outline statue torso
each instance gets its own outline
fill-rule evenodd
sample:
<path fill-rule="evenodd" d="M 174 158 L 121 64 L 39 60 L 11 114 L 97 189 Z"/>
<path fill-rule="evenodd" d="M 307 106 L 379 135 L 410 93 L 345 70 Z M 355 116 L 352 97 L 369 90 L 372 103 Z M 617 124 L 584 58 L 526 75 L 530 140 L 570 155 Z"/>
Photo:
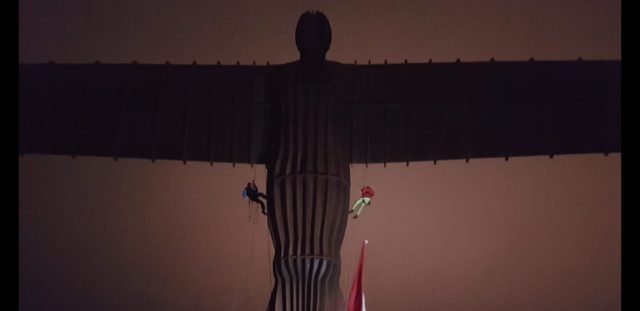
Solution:
<path fill-rule="evenodd" d="M 348 176 L 349 152 L 348 148 L 350 136 L 348 124 L 349 109 L 347 99 L 349 74 L 343 65 L 331 61 L 315 68 L 304 67 L 300 62 L 293 62 L 276 69 L 271 77 L 270 99 L 271 114 L 274 121 L 271 133 L 273 156 L 270 167 L 277 174 L 328 174 L 340 176 Z"/>

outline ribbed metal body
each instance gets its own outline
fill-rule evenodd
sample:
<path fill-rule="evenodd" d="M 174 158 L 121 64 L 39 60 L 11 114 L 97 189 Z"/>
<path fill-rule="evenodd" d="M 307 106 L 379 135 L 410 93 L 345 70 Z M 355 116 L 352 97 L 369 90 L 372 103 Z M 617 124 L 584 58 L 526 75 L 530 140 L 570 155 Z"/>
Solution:
<path fill-rule="evenodd" d="M 349 160 L 345 141 L 343 116 L 345 107 L 340 90 L 332 76 L 335 72 L 328 63 L 313 73 L 314 79 L 306 79 L 305 69 L 298 63 L 283 66 L 276 79 L 286 83 L 277 83 L 270 98 L 273 102 L 272 111 L 273 124 L 271 158 L 268 164 L 267 184 L 269 197 L 269 225 L 275 249 L 273 261 L 274 284 L 269 305 L 269 310 L 341 310 L 345 301 L 338 286 L 341 266 L 340 249 L 345 232 L 349 200 Z"/>

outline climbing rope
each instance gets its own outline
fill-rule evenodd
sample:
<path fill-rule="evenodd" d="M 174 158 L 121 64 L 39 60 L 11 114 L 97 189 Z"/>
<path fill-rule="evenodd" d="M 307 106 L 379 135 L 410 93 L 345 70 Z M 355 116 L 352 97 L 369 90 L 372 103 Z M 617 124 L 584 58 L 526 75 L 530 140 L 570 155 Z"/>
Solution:
<path fill-rule="evenodd" d="M 269 233 L 268 232 L 266 236 L 267 238 L 267 270 L 269 282 L 268 287 L 268 291 L 266 292 L 270 292 L 271 288 L 273 287 L 271 265 L 271 256 L 270 254 L 271 246 Z"/>
<path fill-rule="evenodd" d="M 246 304 L 246 308 L 244 309 L 248 310 L 249 309 L 249 305 L 251 289 L 251 274 L 253 265 L 255 242 L 255 230 L 256 222 L 252 222 L 254 223 L 251 226 L 251 241 L 250 246 L 249 263 L 248 267 L 246 271 L 246 298 L 245 300 Z M 257 214 L 256 216 L 256 220 L 258 218 Z"/>
<path fill-rule="evenodd" d="M 248 222 L 251 226 L 250 250 L 248 262 L 248 267 L 246 270 L 245 299 L 245 303 L 238 304 L 248 309 L 249 307 L 249 303 L 251 294 L 252 270 L 254 261 L 256 242 L 256 227 L 259 223 L 260 213 L 257 206 L 253 208 L 255 204 L 252 204 L 251 199 L 244 194 L 243 195 L 247 200 L 249 209 L 248 218 Z M 271 246 L 269 233 L 266 234 L 267 241 L 266 245 L 267 251 L 267 270 L 269 283 L 266 285 L 268 286 L 267 290 L 268 294 L 273 286 L 273 282 L 271 270 Z M 253 170 L 253 181 L 254 183 L 257 173 L 257 169 L 254 165 Z M 243 295 L 239 292 L 238 297 Z M 240 291 L 239 287 L 237 291 Z"/>
<path fill-rule="evenodd" d="M 259 220 L 259 216 L 258 214 L 257 207 L 255 210 L 253 222 L 255 224 L 257 224 Z M 252 183 L 254 183 L 256 178 L 257 172 L 257 167 L 254 165 L 252 165 L 253 169 L 253 174 Z M 249 220 L 251 223 L 251 217 L 252 207 L 251 200 L 248 200 L 249 204 Z"/>

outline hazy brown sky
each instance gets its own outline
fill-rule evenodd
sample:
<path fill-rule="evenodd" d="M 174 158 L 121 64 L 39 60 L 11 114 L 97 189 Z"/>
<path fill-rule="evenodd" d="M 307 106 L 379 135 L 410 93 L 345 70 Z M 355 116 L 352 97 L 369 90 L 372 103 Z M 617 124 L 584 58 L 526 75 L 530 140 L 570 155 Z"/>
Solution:
<path fill-rule="evenodd" d="M 369 239 L 364 278 L 367 310 L 620 310 L 620 154 L 521 158 L 457 161 L 403 164 L 352 168 L 352 200 L 363 183 L 370 183 L 377 191 L 373 203 L 357 221 L 350 221 L 343 247 L 343 287 L 347 284 L 361 239 Z M 269 286 L 269 251 L 265 218 L 260 217 L 255 225 L 248 220 L 249 209 L 241 197 L 242 186 L 255 174 L 250 167 L 167 161 L 119 160 L 28 155 L 20 159 L 20 302 L 23 310 L 50 309 L 72 310 L 90 305 L 92 310 L 263 310 L 267 302 Z M 200 62 L 285 62 L 297 59 L 293 36 L 296 20 L 304 10 L 319 9 L 326 13 L 333 27 L 333 42 L 328 57 L 340 61 L 424 61 L 508 59 L 620 59 L 620 1 L 236 1 L 20 1 L 20 62 L 88 62 L 98 59 L 104 62 Z M 264 168 L 255 169 L 260 186 L 264 188 Z"/>
<path fill-rule="evenodd" d="M 501 59 L 525 60 L 532 56 L 538 59 L 620 59 L 620 0 L 459 0 L 437 1 L 348 0 L 312 1 L 305 0 L 265 1 L 230 0 L 220 1 L 185 0 L 180 1 L 152 0 L 125 1 L 105 0 L 84 1 L 20 0 L 20 59 L 24 62 L 44 62 L 52 59 L 59 62 L 91 62 L 98 59 L 104 62 L 129 62 L 136 58 L 139 62 L 160 63 L 166 60 L 176 63 L 189 63 L 195 59 L 200 63 L 250 61 L 278 63 L 294 60 L 297 56 L 293 35 L 297 19 L 304 10 L 318 9 L 328 14 L 333 30 L 333 41 L 328 57 L 342 62 L 365 61 L 381 62 L 385 59 L 398 62 L 407 58 L 411 61 L 426 61 L 429 57 L 436 61 Z"/>

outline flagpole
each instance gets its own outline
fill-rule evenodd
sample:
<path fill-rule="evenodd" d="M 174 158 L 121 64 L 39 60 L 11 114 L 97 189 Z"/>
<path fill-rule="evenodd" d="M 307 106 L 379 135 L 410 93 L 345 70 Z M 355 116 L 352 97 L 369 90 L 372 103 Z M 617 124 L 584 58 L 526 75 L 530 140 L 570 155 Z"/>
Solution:
<path fill-rule="evenodd" d="M 364 298 L 364 294 L 362 290 L 363 269 L 364 263 L 364 255 L 365 245 L 368 244 L 368 240 L 364 240 L 361 247 L 361 251 L 358 268 L 352 284 L 351 292 L 349 298 L 347 306 L 347 311 L 365 311 Z"/>

